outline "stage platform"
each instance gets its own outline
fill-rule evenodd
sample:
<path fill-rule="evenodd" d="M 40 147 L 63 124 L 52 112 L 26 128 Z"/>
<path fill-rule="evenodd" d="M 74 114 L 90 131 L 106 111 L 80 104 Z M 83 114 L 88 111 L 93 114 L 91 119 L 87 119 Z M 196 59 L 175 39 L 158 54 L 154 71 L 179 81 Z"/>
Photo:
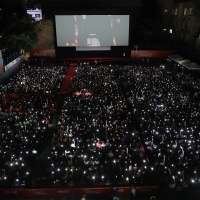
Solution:
<path fill-rule="evenodd" d="M 78 57 L 76 58 L 65 58 L 57 59 L 58 63 L 60 61 L 64 61 L 62 62 L 66 61 L 71 63 L 72 62 L 81 62 L 79 61 L 86 62 L 90 62 L 88 63 L 92 62 L 92 63 L 96 61 L 99 63 L 107 63 L 111 62 L 109 63 L 118 62 L 122 62 L 126 61 L 124 62 L 130 61 L 130 58 L 124 57 Z"/>

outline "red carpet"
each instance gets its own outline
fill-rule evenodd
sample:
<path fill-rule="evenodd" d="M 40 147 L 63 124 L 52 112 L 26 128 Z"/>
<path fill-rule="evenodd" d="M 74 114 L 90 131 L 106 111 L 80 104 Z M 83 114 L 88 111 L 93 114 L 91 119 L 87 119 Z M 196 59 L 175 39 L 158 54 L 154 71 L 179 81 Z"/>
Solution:
<path fill-rule="evenodd" d="M 71 63 L 66 75 L 65 76 L 65 77 L 62 84 L 60 89 L 60 93 L 66 93 L 68 92 L 70 83 L 71 83 L 73 78 L 74 78 L 75 71 L 77 68 L 77 63 Z"/>

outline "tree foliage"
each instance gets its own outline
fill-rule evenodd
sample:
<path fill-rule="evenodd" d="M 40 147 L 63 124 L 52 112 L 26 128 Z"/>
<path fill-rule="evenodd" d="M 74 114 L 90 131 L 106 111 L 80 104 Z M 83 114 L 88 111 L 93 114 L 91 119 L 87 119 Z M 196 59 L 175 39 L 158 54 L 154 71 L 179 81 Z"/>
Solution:
<path fill-rule="evenodd" d="M 1 43 L 5 44 L 3 45 L 5 46 L 12 51 L 14 51 L 22 49 L 26 52 L 30 51 L 32 47 L 37 41 L 37 36 L 34 32 L 34 24 L 32 18 L 31 18 L 27 16 L 19 17 L 15 12 L 12 16 L 7 19 L 7 21 L 9 24 L 2 32 L 2 39 Z"/>

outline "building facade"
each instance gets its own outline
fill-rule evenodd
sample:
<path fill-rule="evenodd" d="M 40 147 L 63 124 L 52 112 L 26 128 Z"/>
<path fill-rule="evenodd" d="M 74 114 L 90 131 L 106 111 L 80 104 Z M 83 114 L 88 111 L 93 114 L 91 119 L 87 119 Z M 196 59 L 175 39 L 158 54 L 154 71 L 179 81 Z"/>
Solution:
<path fill-rule="evenodd" d="M 171 34 L 172 40 L 176 43 L 195 49 L 200 49 L 198 46 L 199 41 L 198 37 L 198 33 L 200 30 L 200 23 L 198 19 L 193 15 L 194 7 L 194 1 L 188 0 L 181 0 L 183 1 L 177 0 L 158 0 L 157 7 L 157 17 L 160 17 L 164 26 L 167 27 L 162 31 L 169 31 Z"/>

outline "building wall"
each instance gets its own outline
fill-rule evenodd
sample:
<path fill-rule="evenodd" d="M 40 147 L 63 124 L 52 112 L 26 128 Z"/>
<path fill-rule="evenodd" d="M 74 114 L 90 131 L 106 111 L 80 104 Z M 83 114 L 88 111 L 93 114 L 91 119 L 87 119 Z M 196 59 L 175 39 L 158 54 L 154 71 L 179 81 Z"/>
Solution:
<path fill-rule="evenodd" d="M 200 24 L 196 17 L 192 14 L 194 7 L 194 3 L 192 2 L 183 2 L 179 3 L 175 3 L 173 8 L 175 12 L 176 8 L 177 10 L 177 16 L 175 15 L 173 15 L 173 21 L 177 20 L 176 21 L 176 25 L 174 26 L 175 30 L 177 27 L 177 31 L 175 31 L 175 35 L 174 36 L 175 40 L 179 42 L 180 43 L 192 48 L 196 48 L 195 47 L 196 38 L 195 37 L 197 33 L 200 29 Z"/>
<path fill-rule="evenodd" d="M 53 10 L 59 11 L 68 10 L 114 10 L 130 10 L 133 8 L 137 8 L 135 9 L 142 7 L 142 0 L 66 0 L 51 0 L 53 1 L 45 0 L 40 0 L 43 12 L 48 16 L 51 16 Z"/>
<path fill-rule="evenodd" d="M 53 15 L 54 11 L 72 11 L 70 10 L 79 11 L 91 11 L 95 10 L 100 11 L 129 11 L 133 13 L 133 17 L 132 21 L 135 27 L 136 26 L 140 23 L 141 14 L 141 10 L 143 6 L 143 0 L 50 0 L 52 1 L 46 0 L 40 0 L 41 4 L 42 12 L 46 19 L 53 19 Z"/>
<path fill-rule="evenodd" d="M 35 44 L 34 45 L 32 49 L 50 49 L 54 48 L 54 37 L 53 20 L 51 19 L 43 19 L 38 23 L 36 24 L 35 29 L 35 33 L 36 33 L 38 38 L 38 42 Z"/>
<path fill-rule="evenodd" d="M 158 0 L 157 9 L 157 17 L 160 17 L 163 23 L 166 27 L 167 31 L 172 30 L 172 34 L 171 35 L 174 42 L 180 44 L 187 46 L 191 48 L 196 48 L 196 44 L 197 40 L 195 37 L 197 36 L 197 32 L 200 31 L 200 23 L 195 16 L 191 15 L 194 8 L 194 2 L 192 1 L 187 1 L 181 0 L 183 1 L 175 0 L 168 0 L 166 3 L 166 0 Z M 166 12 L 165 14 L 164 10 L 168 10 L 167 14 Z"/>
<path fill-rule="evenodd" d="M 170 19 L 171 15 L 173 6 L 173 0 L 157 0 L 157 5 L 156 9 L 157 15 L 157 19 L 161 19 L 162 22 L 166 30 L 166 31 L 170 29 L 171 29 L 171 17 Z"/>

